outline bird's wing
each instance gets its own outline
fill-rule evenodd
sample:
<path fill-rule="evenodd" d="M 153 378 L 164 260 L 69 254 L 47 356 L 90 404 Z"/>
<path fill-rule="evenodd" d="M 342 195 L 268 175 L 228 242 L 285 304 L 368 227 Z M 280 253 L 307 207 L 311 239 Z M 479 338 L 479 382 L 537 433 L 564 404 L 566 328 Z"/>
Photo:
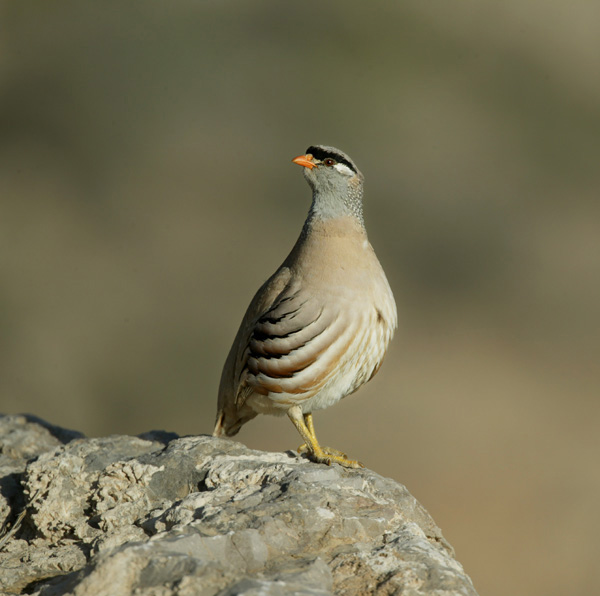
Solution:
<path fill-rule="evenodd" d="M 358 321 L 352 318 L 350 313 L 330 302 L 321 300 L 299 285 L 288 284 L 268 309 L 256 317 L 253 327 L 248 336 L 248 342 L 240 360 L 236 403 L 240 406 L 251 393 L 269 395 L 270 399 L 283 405 L 291 405 L 315 395 L 327 381 L 357 336 Z"/>

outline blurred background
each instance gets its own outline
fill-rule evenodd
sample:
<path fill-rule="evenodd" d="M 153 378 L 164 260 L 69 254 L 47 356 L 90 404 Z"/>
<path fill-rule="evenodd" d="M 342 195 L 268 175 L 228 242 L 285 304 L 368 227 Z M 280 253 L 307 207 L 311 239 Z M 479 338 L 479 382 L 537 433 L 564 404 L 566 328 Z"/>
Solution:
<path fill-rule="evenodd" d="M 0 2 L 0 412 L 28 412 L 92 436 L 164 429 L 185 435 L 212 431 L 220 370 L 249 299 L 292 247 L 310 204 L 310 190 L 291 159 L 312 144 L 331 144 L 349 153 L 366 176 L 365 215 L 370 236 L 399 302 L 400 328 L 379 375 L 359 392 L 315 417 L 321 441 L 344 450 L 373 470 L 404 483 L 432 514 L 482 595 L 587 595 L 600 591 L 598 562 L 600 421 L 600 4 L 588 1 L 507 0 L 503 3 L 306 1 L 301 3 L 265 2 Z M 301 440 L 288 420 L 258 417 L 236 437 L 252 448 L 279 451 L 295 448 Z"/>

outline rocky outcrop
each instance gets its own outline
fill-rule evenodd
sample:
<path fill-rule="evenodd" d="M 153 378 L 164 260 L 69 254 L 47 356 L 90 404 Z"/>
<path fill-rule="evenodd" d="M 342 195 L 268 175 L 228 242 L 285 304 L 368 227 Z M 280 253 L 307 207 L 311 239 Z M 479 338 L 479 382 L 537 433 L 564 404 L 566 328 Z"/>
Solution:
<path fill-rule="evenodd" d="M 13 594 L 98 596 L 144 595 L 148 596 L 330 594 L 476 595 L 475 589 L 430 516 L 402 485 L 367 470 L 348 470 L 340 467 L 315 464 L 292 453 L 267 453 L 249 450 L 240 443 L 208 436 L 179 437 L 165 432 L 151 432 L 138 437 L 116 436 L 89 439 L 30 416 L 0 416 L 0 521 L 4 531 L 0 541 L 0 591 Z"/>

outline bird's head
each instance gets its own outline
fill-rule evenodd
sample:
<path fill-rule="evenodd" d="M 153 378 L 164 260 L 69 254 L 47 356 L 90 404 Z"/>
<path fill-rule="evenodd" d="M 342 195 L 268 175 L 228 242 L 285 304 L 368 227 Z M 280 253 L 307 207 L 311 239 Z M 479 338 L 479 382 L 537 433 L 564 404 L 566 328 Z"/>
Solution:
<path fill-rule="evenodd" d="M 362 221 L 362 210 L 363 176 L 349 156 L 334 147 L 316 145 L 308 148 L 306 154 L 293 158 L 293 162 L 304 167 L 304 176 L 313 190 L 313 204 L 311 211 L 323 218 L 334 217 L 351 214 L 357 217 Z"/>

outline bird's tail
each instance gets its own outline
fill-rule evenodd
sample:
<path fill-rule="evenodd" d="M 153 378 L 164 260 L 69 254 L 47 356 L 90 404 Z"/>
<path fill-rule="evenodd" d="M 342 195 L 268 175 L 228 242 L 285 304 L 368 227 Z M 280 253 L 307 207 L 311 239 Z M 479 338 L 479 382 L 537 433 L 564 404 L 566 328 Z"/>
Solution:
<path fill-rule="evenodd" d="M 212 434 L 215 437 L 225 436 L 226 434 L 224 427 L 224 421 L 225 415 L 223 411 L 219 411 L 217 415 L 215 426 Z"/>
<path fill-rule="evenodd" d="M 236 435 L 244 424 L 255 417 L 257 413 L 249 409 L 244 409 L 243 413 L 236 411 L 233 416 L 227 414 L 225 410 L 218 410 L 215 426 L 213 432 L 213 436 L 217 437 L 230 436 Z"/>

